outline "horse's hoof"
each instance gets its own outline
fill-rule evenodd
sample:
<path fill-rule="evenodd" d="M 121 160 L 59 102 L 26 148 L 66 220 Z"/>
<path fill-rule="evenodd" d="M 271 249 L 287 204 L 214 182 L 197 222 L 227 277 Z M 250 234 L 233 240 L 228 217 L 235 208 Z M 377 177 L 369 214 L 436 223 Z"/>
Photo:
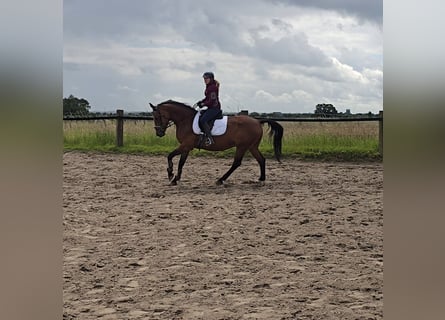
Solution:
<path fill-rule="evenodd" d="M 216 185 L 222 185 L 225 183 L 221 180 L 217 180 L 216 183 Z"/>
<path fill-rule="evenodd" d="M 170 186 L 176 186 L 177 185 L 177 181 L 173 180 L 170 182 Z"/>

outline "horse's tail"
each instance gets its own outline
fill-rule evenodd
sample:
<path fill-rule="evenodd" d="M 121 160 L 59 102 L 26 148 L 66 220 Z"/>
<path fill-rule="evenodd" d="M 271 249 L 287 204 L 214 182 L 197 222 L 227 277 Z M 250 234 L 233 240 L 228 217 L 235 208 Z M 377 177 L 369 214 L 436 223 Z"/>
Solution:
<path fill-rule="evenodd" d="M 282 140 L 284 129 L 278 122 L 272 120 L 264 119 L 259 121 L 261 124 L 266 123 L 268 123 L 270 129 L 269 136 L 272 137 L 273 135 L 273 140 L 275 159 L 276 157 L 277 161 L 281 162 L 280 160 L 282 153 Z"/>

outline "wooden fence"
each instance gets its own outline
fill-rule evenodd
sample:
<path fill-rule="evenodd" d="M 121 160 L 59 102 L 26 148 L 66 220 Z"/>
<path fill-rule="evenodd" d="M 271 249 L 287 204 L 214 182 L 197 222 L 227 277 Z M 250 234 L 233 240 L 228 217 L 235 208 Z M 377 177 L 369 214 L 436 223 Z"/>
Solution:
<path fill-rule="evenodd" d="M 270 117 L 266 118 L 258 117 L 254 117 L 257 119 L 268 119 L 280 122 L 360 122 L 379 121 L 379 152 L 383 157 L 383 111 L 380 111 L 378 117 L 354 117 L 354 116 L 342 118 L 338 117 L 295 118 L 274 118 Z M 63 118 L 64 121 L 72 121 L 95 120 L 116 120 L 116 144 L 118 147 L 122 147 L 124 142 L 123 143 L 124 121 L 127 120 L 153 120 L 153 116 L 139 116 L 125 115 L 123 110 L 118 109 L 115 115 L 100 116 L 68 117 Z"/>

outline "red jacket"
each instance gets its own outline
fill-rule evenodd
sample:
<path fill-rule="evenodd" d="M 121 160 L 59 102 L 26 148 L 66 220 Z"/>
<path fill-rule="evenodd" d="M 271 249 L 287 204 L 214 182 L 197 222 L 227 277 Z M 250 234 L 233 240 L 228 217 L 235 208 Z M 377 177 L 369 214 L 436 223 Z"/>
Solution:
<path fill-rule="evenodd" d="M 219 82 L 212 80 L 206 86 L 205 93 L 204 91 L 205 97 L 201 102 L 202 106 L 206 106 L 209 108 L 221 109 L 221 105 L 219 99 Z"/>

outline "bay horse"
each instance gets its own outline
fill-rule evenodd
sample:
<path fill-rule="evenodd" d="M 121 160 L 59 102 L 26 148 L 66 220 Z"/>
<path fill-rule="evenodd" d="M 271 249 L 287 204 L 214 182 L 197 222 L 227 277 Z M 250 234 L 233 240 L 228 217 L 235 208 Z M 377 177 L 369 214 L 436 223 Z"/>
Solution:
<path fill-rule="evenodd" d="M 217 180 L 216 185 L 222 185 L 226 180 L 241 164 L 243 157 L 248 149 L 260 166 L 260 181 L 265 181 L 266 177 L 265 170 L 265 158 L 258 149 L 263 133 L 262 124 L 268 123 L 270 128 L 269 136 L 273 136 L 274 156 L 280 162 L 281 151 L 283 132 L 283 127 L 275 121 L 266 119 L 262 120 L 255 119 L 246 115 L 228 116 L 226 132 L 222 135 L 218 136 L 213 136 L 215 144 L 207 146 L 201 146 L 200 141 L 200 136 L 194 133 L 192 127 L 193 119 L 198 111 L 191 107 L 183 103 L 171 100 L 168 100 L 155 106 L 149 103 L 153 111 L 154 126 L 156 131 L 156 135 L 160 137 L 164 136 L 167 129 L 170 125 L 175 124 L 176 128 L 176 137 L 180 145 L 167 156 L 168 164 L 167 171 L 169 180 L 171 185 L 176 185 L 181 178 L 183 167 L 191 150 L 195 148 L 199 148 L 211 151 L 222 151 L 234 147 L 236 148 L 234 159 L 231 167 L 222 177 Z M 173 175 L 173 157 L 180 155 L 177 174 Z"/>

